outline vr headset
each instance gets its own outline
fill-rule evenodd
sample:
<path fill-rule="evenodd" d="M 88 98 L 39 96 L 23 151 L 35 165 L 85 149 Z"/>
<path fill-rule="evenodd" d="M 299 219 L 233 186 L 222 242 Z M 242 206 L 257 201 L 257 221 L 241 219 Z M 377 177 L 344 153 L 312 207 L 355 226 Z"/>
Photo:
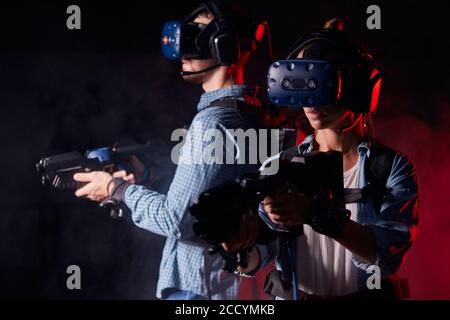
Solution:
<path fill-rule="evenodd" d="M 271 102 L 277 105 L 294 107 L 317 106 L 321 106 L 325 107 L 335 105 L 339 98 L 341 84 L 339 74 L 339 70 L 337 65 L 327 61 L 319 60 L 281 60 L 273 63 L 269 69 L 268 82 L 268 92 Z"/>
<path fill-rule="evenodd" d="M 234 29 L 224 16 L 221 9 L 216 1 L 206 1 L 195 10 L 188 15 L 183 22 L 177 21 L 170 21 L 164 24 L 161 39 L 162 51 L 165 57 L 172 60 L 180 60 L 182 57 L 194 59 L 207 59 L 212 58 L 220 65 L 228 66 L 234 63 L 238 60 L 240 52 L 240 44 L 238 36 Z M 206 25 L 195 23 L 194 20 L 198 14 L 206 11 L 214 14 L 214 20 L 210 23 Z"/>
<path fill-rule="evenodd" d="M 381 75 L 373 62 L 373 58 L 362 50 L 360 45 L 354 41 L 345 33 L 339 30 L 324 30 L 317 33 L 313 33 L 297 42 L 287 60 L 276 61 L 269 68 L 267 79 L 267 90 L 270 101 L 278 106 L 285 106 L 296 109 L 307 107 L 323 108 L 338 106 L 344 106 L 356 113 L 369 113 L 375 110 L 377 105 L 381 79 Z M 320 59 L 332 50 L 339 52 L 339 56 L 329 59 Z M 302 58 L 296 57 L 302 51 Z"/>

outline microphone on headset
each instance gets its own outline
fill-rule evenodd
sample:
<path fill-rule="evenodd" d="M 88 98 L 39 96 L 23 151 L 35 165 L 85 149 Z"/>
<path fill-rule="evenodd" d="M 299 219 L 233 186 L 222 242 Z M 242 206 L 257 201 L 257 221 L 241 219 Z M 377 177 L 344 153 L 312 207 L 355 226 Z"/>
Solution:
<path fill-rule="evenodd" d="M 217 64 L 212 66 L 199 71 L 182 71 L 180 72 L 180 76 L 186 76 L 200 74 L 211 70 L 216 68 L 220 66 L 220 64 Z"/>

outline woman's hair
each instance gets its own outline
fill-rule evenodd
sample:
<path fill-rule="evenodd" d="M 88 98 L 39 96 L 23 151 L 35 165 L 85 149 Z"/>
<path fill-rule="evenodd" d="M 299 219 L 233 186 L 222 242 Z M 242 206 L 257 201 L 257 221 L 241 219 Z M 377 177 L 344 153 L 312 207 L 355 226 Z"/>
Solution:
<path fill-rule="evenodd" d="M 326 29 L 330 29 L 335 30 L 344 31 L 344 23 L 342 19 L 337 17 L 335 17 L 326 21 L 323 28 Z"/>

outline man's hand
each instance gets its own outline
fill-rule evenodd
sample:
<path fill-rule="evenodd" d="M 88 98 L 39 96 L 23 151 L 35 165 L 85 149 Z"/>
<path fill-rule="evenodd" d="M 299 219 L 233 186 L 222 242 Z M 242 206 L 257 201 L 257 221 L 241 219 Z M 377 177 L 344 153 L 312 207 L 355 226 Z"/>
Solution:
<path fill-rule="evenodd" d="M 221 244 L 225 251 L 231 251 L 242 250 L 247 249 L 251 247 L 255 244 L 258 235 L 259 227 L 260 220 L 257 215 L 250 212 L 242 216 L 240 228 L 236 234 L 232 236 L 230 240 L 226 242 Z M 238 266 L 237 271 L 244 273 L 248 273 L 252 272 L 256 269 L 260 262 L 261 258 L 257 249 L 254 246 L 248 255 L 247 267 Z"/>
<path fill-rule="evenodd" d="M 113 173 L 113 177 L 116 178 L 121 178 L 126 181 L 133 184 L 136 183 L 136 179 L 134 174 L 130 173 L 131 174 L 126 174 L 128 173 L 124 170 L 120 170 L 122 171 L 117 171 Z"/>
<path fill-rule="evenodd" d="M 284 193 L 271 196 L 265 198 L 262 203 L 265 211 L 270 219 L 273 223 L 286 225 L 290 226 L 302 224 L 304 223 L 305 215 L 308 209 L 311 202 L 310 198 L 302 194 L 292 193 Z"/>
<path fill-rule="evenodd" d="M 112 195 L 111 194 L 115 186 L 115 182 L 111 181 L 114 177 L 118 177 L 123 179 L 129 182 L 134 183 L 134 178 L 133 174 L 127 175 L 125 171 L 118 171 L 113 173 L 113 175 L 103 171 L 95 171 L 88 173 L 76 173 L 73 177 L 75 181 L 82 182 L 88 182 L 85 186 L 79 189 L 75 192 L 75 196 L 80 197 L 85 197 L 91 200 L 95 201 L 100 202 Z"/>
<path fill-rule="evenodd" d="M 128 163 L 131 167 L 134 174 L 127 175 L 125 171 L 124 170 L 115 172 L 113 177 L 119 177 L 129 182 L 134 183 L 141 184 L 139 183 L 145 182 L 143 181 L 149 177 L 146 177 L 146 173 L 149 170 L 145 165 L 137 156 L 133 155 L 132 155 Z M 121 173 L 121 176 L 116 176 L 115 174 L 117 173 Z"/>
<path fill-rule="evenodd" d="M 233 251 L 242 249 L 246 249 L 250 247 L 255 244 L 258 235 L 259 227 L 259 219 L 257 215 L 250 213 L 248 213 L 242 216 L 241 221 L 240 228 L 236 234 L 232 236 L 230 240 L 224 243 L 222 243 L 222 247 L 227 251 Z"/>

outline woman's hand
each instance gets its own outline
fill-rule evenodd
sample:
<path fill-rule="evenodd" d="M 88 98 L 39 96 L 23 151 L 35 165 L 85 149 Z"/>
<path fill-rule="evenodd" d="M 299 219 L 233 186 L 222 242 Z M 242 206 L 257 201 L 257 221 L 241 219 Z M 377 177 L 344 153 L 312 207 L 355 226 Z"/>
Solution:
<path fill-rule="evenodd" d="M 299 193 L 285 193 L 281 194 L 278 194 L 271 196 L 265 198 L 262 203 L 265 211 L 270 219 L 273 223 L 286 225 L 290 226 L 302 224 L 304 223 L 305 215 L 311 202 L 311 198 Z"/>

